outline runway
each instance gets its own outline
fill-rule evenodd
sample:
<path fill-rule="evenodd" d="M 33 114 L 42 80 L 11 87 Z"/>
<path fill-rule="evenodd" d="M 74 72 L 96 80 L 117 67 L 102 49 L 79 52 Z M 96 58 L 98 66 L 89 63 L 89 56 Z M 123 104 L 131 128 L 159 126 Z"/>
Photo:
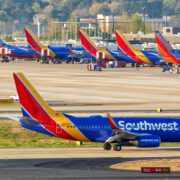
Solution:
<path fill-rule="evenodd" d="M 0 179 L 17 180 L 42 180 L 73 179 L 104 179 L 102 180 L 111 179 L 180 179 L 180 173 L 173 172 L 169 174 L 141 174 L 139 170 L 139 172 L 116 170 L 108 168 L 113 164 L 128 161 L 133 161 L 141 159 L 164 158 L 164 157 L 172 159 L 173 158 L 180 158 L 179 148 L 167 148 L 149 149 L 125 148 L 120 152 L 109 151 L 105 151 L 100 148 L 36 148 L 34 149 L 0 149 Z"/>

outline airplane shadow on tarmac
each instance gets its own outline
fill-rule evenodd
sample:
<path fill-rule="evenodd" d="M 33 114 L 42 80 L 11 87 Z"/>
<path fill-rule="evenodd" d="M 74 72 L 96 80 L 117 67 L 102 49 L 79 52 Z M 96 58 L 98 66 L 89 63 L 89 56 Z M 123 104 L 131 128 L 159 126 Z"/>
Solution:
<path fill-rule="evenodd" d="M 110 167 L 110 166 L 115 164 L 124 162 L 140 160 L 157 159 L 165 159 L 163 158 L 169 159 L 173 159 L 180 158 L 180 157 L 163 157 L 159 158 L 155 157 L 151 158 L 152 157 L 146 158 L 129 158 L 113 157 L 109 157 L 107 158 L 65 158 L 56 160 L 52 162 L 52 161 L 50 162 L 49 163 L 47 158 L 47 162 L 36 164 L 33 166 L 44 168 L 57 168 L 67 170 L 71 169 L 72 170 L 103 170 L 118 171 L 123 171 L 121 170 L 117 170 L 108 168 Z"/>

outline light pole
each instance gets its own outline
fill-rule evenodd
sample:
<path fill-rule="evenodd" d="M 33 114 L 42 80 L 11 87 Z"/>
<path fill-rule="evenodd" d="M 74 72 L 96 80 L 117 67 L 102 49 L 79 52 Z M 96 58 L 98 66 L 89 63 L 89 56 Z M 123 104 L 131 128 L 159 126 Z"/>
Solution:
<path fill-rule="evenodd" d="M 75 39 L 77 42 L 77 17 L 79 16 L 75 16 Z"/>
<path fill-rule="evenodd" d="M 145 8 L 146 7 L 142 8 L 143 12 L 144 22 L 144 35 L 146 32 L 146 26 L 145 22 L 146 24 L 145 19 Z"/>
<path fill-rule="evenodd" d="M 115 27 L 114 16 L 114 9 L 112 12 L 112 24 L 113 22 L 112 27 L 112 33 L 116 32 L 115 31 Z"/>
<path fill-rule="evenodd" d="M 41 25 L 39 21 L 37 22 L 38 34 L 38 40 L 40 37 L 40 25 Z"/>

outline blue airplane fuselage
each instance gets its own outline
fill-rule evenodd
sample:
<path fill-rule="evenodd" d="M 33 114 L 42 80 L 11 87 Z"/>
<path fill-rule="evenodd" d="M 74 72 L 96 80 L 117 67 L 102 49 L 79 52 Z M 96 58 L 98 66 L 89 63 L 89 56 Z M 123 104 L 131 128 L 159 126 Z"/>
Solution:
<path fill-rule="evenodd" d="M 0 45 L 4 48 L 6 48 L 10 51 L 9 52 L 7 55 L 11 57 L 17 57 L 21 58 L 19 57 L 26 58 L 40 58 L 40 55 L 34 50 L 29 46 L 16 46 L 8 45 L 2 42 Z"/>
<path fill-rule="evenodd" d="M 114 120 L 120 129 L 124 130 L 124 131 L 133 133 L 138 135 L 148 135 L 159 136 L 161 140 L 161 142 L 180 142 L 180 118 L 168 117 L 115 117 Z M 75 127 L 71 127 L 73 126 L 67 124 L 68 127 L 69 125 L 69 130 L 76 128 L 83 134 L 91 141 L 96 142 L 105 142 L 112 134 L 112 129 L 110 126 L 106 117 L 102 117 L 97 115 L 88 117 L 76 117 L 65 114 L 64 115 L 65 117 L 71 120 Z M 35 124 L 31 124 L 21 121 L 22 126 L 29 129 L 49 135 L 50 135 L 54 136 L 50 132 L 46 130 L 40 125 Z"/>

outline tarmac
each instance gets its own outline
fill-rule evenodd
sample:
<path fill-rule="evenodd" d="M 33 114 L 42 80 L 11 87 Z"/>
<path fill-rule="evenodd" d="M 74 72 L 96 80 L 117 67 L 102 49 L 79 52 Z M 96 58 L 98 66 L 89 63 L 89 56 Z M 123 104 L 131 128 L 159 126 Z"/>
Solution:
<path fill-rule="evenodd" d="M 180 173 L 172 172 L 173 173 L 155 174 L 143 174 L 139 171 L 127 171 L 111 169 L 110 168 L 111 165 L 123 162 L 140 160 L 145 159 L 154 159 L 170 158 L 171 159 L 176 158 L 180 159 L 180 149 L 174 147 L 168 148 L 146 149 L 139 149 L 131 147 L 124 147 L 121 152 L 105 151 L 101 148 L 45 148 L 23 149 L 0 149 L 0 179 L 3 180 L 7 179 L 10 180 L 46 180 L 69 179 L 112 179 L 176 179 L 176 180 L 180 179 Z"/>
<path fill-rule="evenodd" d="M 157 67 L 131 68 L 127 68 L 105 69 L 101 72 L 93 72 L 87 71 L 86 64 L 40 64 L 33 62 L 19 62 L 3 63 L 0 64 L 1 75 L 0 73 L 0 98 L 9 97 L 16 94 L 16 90 L 12 74 L 14 72 L 23 72 L 44 99 L 48 101 L 62 102 L 62 106 L 54 106 L 54 108 L 63 111 L 99 111 L 106 111 L 108 110 L 114 112 L 113 114 L 118 114 L 118 109 L 121 115 L 123 111 L 132 110 L 156 110 L 157 108 L 179 110 L 180 108 L 180 100 L 179 91 L 180 87 L 179 74 L 175 74 L 163 73 L 161 68 Z M 19 110 L 19 107 L 5 106 L 1 106 L 0 110 Z M 131 112 L 126 112 L 125 114 L 129 114 Z M 65 104 L 72 104 L 70 106 Z"/>

